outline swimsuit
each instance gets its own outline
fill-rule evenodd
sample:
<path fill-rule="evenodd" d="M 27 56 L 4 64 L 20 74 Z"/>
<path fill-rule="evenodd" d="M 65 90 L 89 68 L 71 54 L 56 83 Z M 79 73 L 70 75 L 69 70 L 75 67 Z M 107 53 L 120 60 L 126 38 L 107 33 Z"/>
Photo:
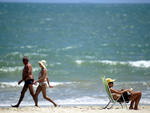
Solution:
<path fill-rule="evenodd" d="M 47 87 L 47 82 L 45 81 L 43 82 L 39 82 L 40 87 L 41 86 L 46 85 Z"/>
<path fill-rule="evenodd" d="M 131 95 L 130 93 L 126 92 L 124 92 L 120 98 L 119 97 L 118 102 L 124 102 L 124 100 L 127 104 L 130 100 L 129 99 Z"/>
<path fill-rule="evenodd" d="M 47 81 L 42 81 L 44 82 L 39 82 L 40 87 L 41 86 L 46 85 L 47 87 Z M 38 78 L 40 79 L 42 75 L 40 71 Z"/>
<path fill-rule="evenodd" d="M 33 84 L 34 80 L 35 79 L 28 79 L 30 80 L 26 80 L 25 83 L 26 85 Z"/>

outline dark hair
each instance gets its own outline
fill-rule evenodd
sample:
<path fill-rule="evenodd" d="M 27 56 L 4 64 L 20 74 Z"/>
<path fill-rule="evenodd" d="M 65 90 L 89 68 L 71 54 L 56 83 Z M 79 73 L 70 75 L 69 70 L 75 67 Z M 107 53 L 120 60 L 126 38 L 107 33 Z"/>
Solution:
<path fill-rule="evenodd" d="M 113 82 L 109 82 L 108 84 L 113 84 Z"/>
<path fill-rule="evenodd" d="M 24 56 L 23 58 L 23 62 L 26 61 L 28 62 L 29 60 L 27 56 Z"/>

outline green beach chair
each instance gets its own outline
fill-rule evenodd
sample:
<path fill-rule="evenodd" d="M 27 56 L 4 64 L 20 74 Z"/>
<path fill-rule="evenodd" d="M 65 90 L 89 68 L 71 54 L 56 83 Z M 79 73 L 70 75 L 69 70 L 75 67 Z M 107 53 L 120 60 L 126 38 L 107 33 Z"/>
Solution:
<path fill-rule="evenodd" d="M 117 100 L 114 100 L 112 95 L 108 86 L 108 84 L 105 78 L 105 76 L 101 78 L 102 80 L 102 82 L 104 86 L 106 92 L 109 99 L 109 100 L 108 104 L 102 109 L 111 109 L 117 102 L 121 105 L 122 109 L 123 107 L 122 103 L 125 103 L 126 109 L 127 107 L 127 105 L 123 96 L 122 95 L 124 102 L 118 102 Z M 109 106 L 111 103 L 112 105 L 109 107 Z"/>

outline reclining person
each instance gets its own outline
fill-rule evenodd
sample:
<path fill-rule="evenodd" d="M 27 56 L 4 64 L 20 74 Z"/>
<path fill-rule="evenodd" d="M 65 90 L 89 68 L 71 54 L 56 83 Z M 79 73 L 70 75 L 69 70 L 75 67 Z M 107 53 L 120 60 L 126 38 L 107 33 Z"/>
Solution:
<path fill-rule="evenodd" d="M 138 91 L 139 92 L 136 92 L 131 89 L 126 89 L 118 90 L 111 88 L 115 85 L 113 84 L 115 80 L 110 78 L 106 78 L 107 84 L 108 82 L 108 86 L 110 90 L 110 92 L 111 92 L 114 99 L 115 100 L 117 100 L 119 102 L 123 102 L 124 101 L 128 103 L 130 101 L 131 101 L 129 109 L 139 110 L 138 109 L 138 105 L 142 95 L 142 93 Z"/>

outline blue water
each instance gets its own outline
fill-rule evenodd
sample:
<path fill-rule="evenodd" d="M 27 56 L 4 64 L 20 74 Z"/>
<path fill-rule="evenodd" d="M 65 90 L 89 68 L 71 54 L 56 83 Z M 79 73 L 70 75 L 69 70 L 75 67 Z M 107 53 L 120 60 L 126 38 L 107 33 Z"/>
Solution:
<path fill-rule="evenodd" d="M 37 62 L 43 59 L 47 61 L 49 77 L 54 87 L 53 89 L 47 89 L 47 94 L 59 104 L 67 105 L 86 104 L 90 105 L 97 104 L 104 104 L 108 101 L 100 79 L 103 75 L 117 79 L 115 88 L 131 88 L 142 91 L 144 93 L 140 104 L 150 104 L 150 31 L 150 4 L 48 4 L 8 3 L 0 3 L 0 102 L 1 100 L 0 106 L 8 106 L 17 102 L 23 83 L 20 87 L 16 84 L 21 78 L 21 74 L 23 66 L 22 61 L 22 56 L 28 56 L 33 67 L 33 73 L 36 80 L 40 69 Z M 21 106 L 29 106 L 34 104 L 30 96 L 26 96 Z M 39 101 L 40 105 L 52 105 L 43 99 L 40 94 Z M 28 91 L 26 95 L 30 95 Z"/>

